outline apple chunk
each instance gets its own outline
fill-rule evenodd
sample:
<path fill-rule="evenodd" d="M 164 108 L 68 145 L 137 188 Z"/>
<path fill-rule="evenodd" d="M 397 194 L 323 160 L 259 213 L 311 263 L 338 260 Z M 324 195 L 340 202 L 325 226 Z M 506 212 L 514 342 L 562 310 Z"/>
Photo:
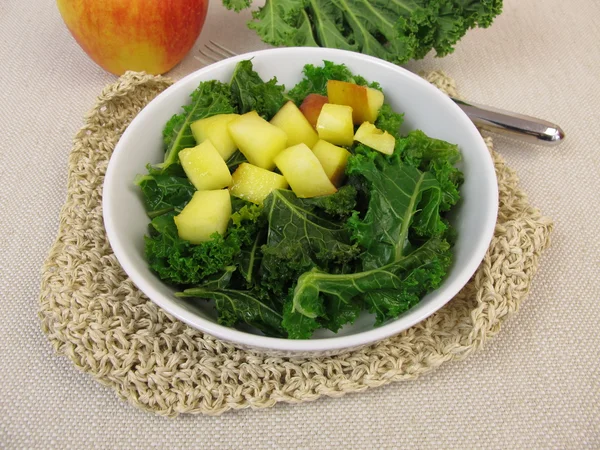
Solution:
<path fill-rule="evenodd" d="M 282 151 L 286 146 L 288 138 L 284 131 L 260 117 L 256 111 L 251 111 L 230 122 L 228 126 L 229 131 L 234 142 L 250 163 L 263 169 L 272 170 L 275 166 L 274 159 L 276 155 Z"/>
<path fill-rule="evenodd" d="M 328 102 L 328 97 L 318 94 L 313 93 L 306 96 L 299 108 L 310 124 L 316 129 L 317 121 L 323 105 Z"/>
<path fill-rule="evenodd" d="M 354 134 L 354 129 L 352 117 L 352 108 L 349 106 L 333 104 L 328 103 L 323 105 L 322 109 L 317 122 L 317 130 L 319 138 L 336 145 L 342 145 L 349 146 L 353 144 Z"/>
<path fill-rule="evenodd" d="M 288 101 L 275 115 L 271 120 L 270 123 L 285 131 L 288 137 L 287 146 L 293 146 L 303 142 L 311 149 L 318 140 L 318 136 L 315 130 L 297 106 L 292 101 Z"/>
<path fill-rule="evenodd" d="M 335 186 L 339 186 L 343 180 L 345 175 L 345 171 L 350 153 L 345 149 L 323 140 L 319 140 L 312 149 L 313 152 L 321 164 L 325 172 L 330 180 Z"/>
<path fill-rule="evenodd" d="M 298 145 L 290 147 L 281 152 L 275 159 L 276 165 L 285 177 L 297 197 L 302 198 L 308 198 L 332 194 L 337 191 L 336 187 L 332 184 L 318 159 L 308 146 L 304 144 L 298 144 Z"/>
<path fill-rule="evenodd" d="M 360 124 L 366 121 L 374 123 L 377 118 L 380 109 L 384 101 L 384 96 L 381 91 L 368 87 L 346 82 L 335 80 L 328 80 L 327 87 L 328 98 L 330 103 L 350 106 L 353 110 L 353 120 L 354 124 Z"/>
<path fill-rule="evenodd" d="M 211 141 L 207 140 L 195 147 L 183 149 L 178 154 L 180 162 L 188 178 L 197 190 L 208 190 L 221 189 L 229 186 L 231 179 L 231 175 L 225 162 Z"/>
<path fill-rule="evenodd" d="M 247 163 L 241 163 L 232 176 L 232 182 L 230 188 L 231 195 L 261 205 L 266 197 L 275 189 L 287 189 L 288 183 L 284 176 L 275 173 Z"/>
<path fill-rule="evenodd" d="M 372 124 L 368 122 L 364 122 L 357 130 L 354 139 L 382 153 L 389 155 L 393 154 L 395 145 L 395 138 L 386 131 L 383 131 L 377 128 Z"/>
<path fill-rule="evenodd" d="M 217 233 L 224 235 L 231 216 L 231 201 L 229 191 L 224 189 L 222 190 L 215 190 L 199 191 L 195 192 L 191 200 L 178 215 L 173 218 L 178 230 L 179 237 L 189 241 L 193 244 L 199 244 L 203 242 L 211 240 L 211 234 Z"/>
<path fill-rule="evenodd" d="M 192 133 L 197 143 L 199 144 L 209 139 L 225 161 L 236 151 L 237 147 L 230 135 L 228 128 L 228 124 L 233 120 L 239 117 L 239 114 L 220 114 L 202 119 L 193 122 L 190 126 Z"/>

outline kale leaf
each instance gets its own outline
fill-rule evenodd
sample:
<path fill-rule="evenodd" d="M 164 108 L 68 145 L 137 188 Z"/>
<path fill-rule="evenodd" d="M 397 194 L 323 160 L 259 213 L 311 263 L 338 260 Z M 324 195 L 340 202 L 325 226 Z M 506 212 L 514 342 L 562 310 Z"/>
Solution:
<path fill-rule="evenodd" d="M 433 228 L 440 227 L 439 205 L 441 198 L 441 190 L 439 184 L 433 175 L 402 163 L 398 157 L 388 159 L 379 155 L 374 156 L 358 154 L 350 158 L 347 173 L 364 178 L 369 186 L 369 206 L 365 216 L 359 219 L 356 213 L 347 224 L 353 230 L 353 237 L 365 250 L 362 256 L 363 270 L 369 270 L 400 259 L 412 249 L 409 240 L 409 230 L 417 213 L 426 226 Z M 421 202 L 424 193 L 427 193 L 426 202 Z"/>
<path fill-rule="evenodd" d="M 274 78 L 265 83 L 258 74 L 253 70 L 253 66 L 250 60 L 239 61 L 236 66 L 230 82 L 231 97 L 238 113 L 243 114 L 251 111 L 255 111 L 266 120 L 269 120 L 276 114 L 287 99 L 284 95 L 284 86 L 276 84 L 278 79 Z"/>
<path fill-rule="evenodd" d="M 453 47 L 469 29 L 476 27 L 489 27 L 495 17 L 502 12 L 502 0 L 403 0 L 399 1 L 331 0 L 266 0 L 263 6 L 253 12 L 253 20 L 248 24 L 249 28 L 254 29 L 263 41 L 276 46 L 322 46 L 366 53 L 399 64 L 422 58 L 434 48 L 439 57 L 453 52 Z M 238 11 L 251 6 L 251 0 L 223 0 L 225 7 Z"/>
<path fill-rule="evenodd" d="M 215 233 L 210 241 L 195 245 L 186 240 L 179 238 L 177 229 L 173 219 L 175 212 L 163 214 L 152 220 L 150 233 L 145 238 L 145 253 L 151 269 L 155 271 L 162 280 L 177 285 L 191 285 L 203 283 L 206 277 L 218 273 L 228 266 L 234 265 L 243 247 L 252 245 L 261 226 L 261 207 L 240 201 L 236 206 L 240 207 L 233 213 L 225 236 Z"/>
<path fill-rule="evenodd" d="M 265 301 L 257 297 L 254 292 L 250 291 L 227 289 L 214 289 L 203 287 L 188 288 L 182 292 L 176 294 L 176 296 L 183 298 L 187 297 L 214 300 L 218 315 L 218 321 L 221 325 L 233 327 L 241 323 L 246 323 L 260 330 L 268 335 L 283 337 L 285 334 L 282 328 L 282 315 Z"/>
<path fill-rule="evenodd" d="M 154 175 L 150 174 L 136 177 L 135 183 L 139 186 L 142 192 L 147 213 L 150 218 L 153 218 L 176 209 L 182 209 L 191 199 L 196 190 L 187 177 L 171 175 L 164 173 L 159 173 Z"/>
<path fill-rule="evenodd" d="M 279 296 L 285 296 L 289 288 L 293 285 L 300 274 L 314 267 L 331 269 L 336 265 L 347 263 L 356 258 L 359 253 L 358 247 L 350 242 L 350 233 L 338 220 L 334 220 L 318 210 L 315 205 L 315 199 L 300 199 L 290 190 L 274 190 L 264 202 L 264 208 L 268 225 L 267 243 L 261 248 L 263 256 L 261 267 L 262 280 L 268 290 Z M 345 195 L 335 197 L 342 202 L 335 212 L 341 213 L 341 204 L 345 204 L 346 208 L 352 208 Z M 351 209 L 347 209 L 346 214 L 350 213 Z"/>
<path fill-rule="evenodd" d="M 397 140 L 396 149 L 403 161 L 423 171 L 430 171 L 440 183 L 442 194 L 441 211 L 447 211 L 460 200 L 459 189 L 464 180 L 462 172 L 454 165 L 461 160 L 461 155 L 457 145 L 441 140 L 428 137 L 422 130 L 414 130 L 402 139 Z"/>
<path fill-rule="evenodd" d="M 376 313 L 378 323 L 396 316 L 414 304 L 426 293 L 440 285 L 451 260 L 450 246 L 443 238 L 446 226 L 439 213 L 442 194 L 440 186 L 434 175 L 404 163 L 397 153 L 389 158 L 374 152 L 356 152 L 349 160 L 347 171 L 350 177 L 361 179 L 360 186 L 368 191 L 368 209 L 364 215 L 355 212 L 346 225 L 352 232 L 352 238 L 362 249 L 360 270 L 349 273 L 334 273 L 315 267 L 301 275 L 284 310 L 284 326 L 292 338 L 306 338 L 310 336 L 319 322 L 331 325 L 336 329 L 346 321 L 352 322 L 357 316 L 360 302 L 364 302 L 370 311 Z M 417 228 L 416 234 L 429 238 L 426 242 L 410 240 L 412 226 Z M 337 315 L 328 312 L 334 310 Z"/>
<path fill-rule="evenodd" d="M 355 297 L 363 294 L 370 311 L 376 313 L 378 323 L 382 323 L 385 319 L 396 317 L 421 299 L 422 295 L 439 286 L 449 266 L 451 259 L 448 243 L 434 238 L 406 256 L 402 256 L 388 264 L 366 271 L 344 274 L 332 274 L 317 269 L 313 269 L 301 275 L 294 289 L 291 305 L 284 309 L 284 324 L 291 338 L 308 338 L 314 330 L 311 323 L 317 323 L 316 319 L 325 313 L 325 297 L 334 298 L 339 304 L 346 305 L 351 309 Z M 300 324 L 305 325 L 288 328 L 286 324 Z M 347 318 L 351 320 L 356 316 L 351 314 Z M 341 316 L 336 325 L 341 325 Z"/>

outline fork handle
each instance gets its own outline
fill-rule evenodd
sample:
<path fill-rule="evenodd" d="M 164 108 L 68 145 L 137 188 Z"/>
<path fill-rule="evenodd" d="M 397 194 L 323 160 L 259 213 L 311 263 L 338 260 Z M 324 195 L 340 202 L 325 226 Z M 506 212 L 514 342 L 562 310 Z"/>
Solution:
<path fill-rule="evenodd" d="M 476 126 L 484 130 L 511 137 L 527 142 L 552 146 L 560 144 L 565 139 L 565 133 L 558 125 L 540 119 L 495 108 L 452 98 L 453 101 L 463 110 Z"/>

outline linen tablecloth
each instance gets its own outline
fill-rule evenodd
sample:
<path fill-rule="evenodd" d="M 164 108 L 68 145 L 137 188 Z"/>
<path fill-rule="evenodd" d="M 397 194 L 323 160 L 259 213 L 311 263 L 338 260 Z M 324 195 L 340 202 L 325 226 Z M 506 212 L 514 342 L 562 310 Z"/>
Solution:
<path fill-rule="evenodd" d="M 415 71 L 441 69 L 456 79 L 461 93 L 470 100 L 552 120 L 564 127 L 568 140 L 558 147 L 539 147 L 498 137 L 495 147 L 518 173 L 531 202 L 555 221 L 552 246 L 543 256 L 529 297 L 518 313 L 484 349 L 464 361 L 445 365 L 422 378 L 335 399 L 325 398 L 303 405 L 281 404 L 271 409 L 230 412 L 218 417 L 190 416 L 168 419 L 139 411 L 53 353 L 37 317 L 41 266 L 57 232 L 59 211 L 65 199 L 67 161 L 73 137 L 103 86 L 116 79 L 89 60 L 65 28 L 54 2 L 5 0 L 0 3 L 0 361 L 0 448 L 403 448 L 600 448 L 600 214 L 597 201 L 600 191 L 600 112 L 600 4 L 595 0 L 505 0 L 504 11 L 490 29 L 470 31 L 449 57 L 407 63 L 406 68 Z M 250 16 L 226 11 L 218 0 L 213 0 L 197 49 L 211 38 L 240 53 L 266 47 L 245 25 Z M 168 75 L 176 79 L 199 67 L 192 53 Z"/>

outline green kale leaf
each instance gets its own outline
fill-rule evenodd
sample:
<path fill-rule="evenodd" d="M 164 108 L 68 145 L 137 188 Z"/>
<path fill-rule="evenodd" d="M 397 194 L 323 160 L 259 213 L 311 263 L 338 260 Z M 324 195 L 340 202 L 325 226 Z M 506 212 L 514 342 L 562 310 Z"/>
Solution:
<path fill-rule="evenodd" d="M 261 227 L 261 206 L 238 203 L 239 209 L 233 213 L 225 236 L 215 233 L 210 241 L 195 245 L 186 240 L 179 238 L 177 228 L 173 220 L 174 212 L 164 214 L 152 219 L 150 233 L 145 238 L 145 254 L 151 268 L 162 280 L 177 285 L 193 285 L 202 283 L 207 277 L 218 273 L 228 266 L 234 265 L 243 247 L 253 245 L 256 235 Z"/>
<path fill-rule="evenodd" d="M 257 297 L 254 292 L 229 289 L 212 289 L 204 287 L 197 287 L 187 289 L 175 295 L 181 298 L 187 298 L 185 297 L 206 299 L 215 301 L 215 306 L 218 313 L 218 321 L 221 325 L 233 327 L 241 323 L 246 323 L 260 330 L 268 335 L 281 337 L 286 336 L 281 324 L 283 319 L 281 313 L 276 310 L 266 302 Z"/>
<path fill-rule="evenodd" d="M 375 123 L 376 127 L 381 130 L 386 131 L 392 135 L 397 139 L 400 138 L 400 128 L 403 122 L 404 115 L 399 113 L 394 112 L 390 105 L 386 103 L 384 103 L 381 108 L 378 116 Z"/>
<path fill-rule="evenodd" d="M 274 190 L 264 202 L 264 208 L 268 225 L 267 243 L 262 246 L 263 257 L 261 267 L 262 280 L 266 288 L 279 297 L 285 297 L 288 289 L 293 285 L 300 274 L 316 266 L 332 270 L 337 265 L 344 264 L 355 259 L 359 252 L 358 248 L 350 242 L 350 234 L 339 220 L 335 220 L 319 210 L 315 205 L 315 199 L 299 199 L 290 190 Z"/>
<path fill-rule="evenodd" d="M 420 213 L 422 217 L 421 221 L 430 227 L 437 227 L 442 224 L 438 209 L 441 197 L 441 190 L 439 184 L 433 175 L 402 163 L 398 157 L 387 159 L 379 155 L 374 156 L 358 154 L 350 158 L 347 173 L 364 178 L 369 186 L 369 207 L 364 217 L 360 218 L 355 214 L 348 223 L 353 232 L 353 237 L 366 251 L 362 254 L 363 270 L 369 270 L 399 260 L 411 250 L 412 245 L 409 241 L 409 231 L 416 214 Z M 425 202 L 421 202 L 424 193 L 428 194 Z"/>
<path fill-rule="evenodd" d="M 317 269 L 313 269 L 301 275 L 294 289 L 290 307 L 284 310 L 284 324 L 291 338 L 308 338 L 313 330 L 309 325 L 305 328 L 298 326 L 288 330 L 286 323 L 310 323 L 317 320 L 325 311 L 325 299 L 332 298 L 346 309 L 352 310 L 355 297 L 362 296 L 370 311 L 377 314 L 377 323 L 381 323 L 386 319 L 395 317 L 419 301 L 424 294 L 439 286 L 451 262 L 451 254 L 447 242 L 433 238 L 414 251 L 383 266 L 360 272 L 344 274 L 332 274 Z M 346 319 L 353 320 L 355 316 L 351 312 Z M 339 316 L 337 326 L 342 324 Z"/>
<path fill-rule="evenodd" d="M 274 78 L 265 83 L 253 69 L 251 60 L 245 60 L 239 62 L 236 66 L 230 82 L 231 97 L 238 113 L 243 114 L 251 111 L 255 111 L 266 120 L 269 120 L 276 114 L 286 101 L 284 94 L 284 86 L 276 84 L 278 79 Z"/>
<path fill-rule="evenodd" d="M 186 177 L 171 175 L 163 173 L 152 175 L 150 174 L 136 177 L 135 183 L 139 186 L 142 192 L 147 213 L 150 218 L 153 218 L 176 209 L 182 209 L 191 199 L 195 191 L 194 187 Z"/>
<path fill-rule="evenodd" d="M 440 210 L 447 211 L 460 200 L 459 189 L 464 180 L 462 172 L 454 165 L 461 160 L 461 155 L 457 145 L 441 140 L 428 137 L 422 130 L 413 130 L 405 137 L 397 140 L 396 150 L 404 162 L 423 171 L 428 171 L 434 175 L 441 187 L 442 199 Z"/>
<path fill-rule="evenodd" d="M 305 338 L 311 334 L 314 322 L 332 325 L 335 330 L 346 321 L 353 321 L 358 313 L 358 302 L 364 302 L 371 312 L 376 312 L 378 324 L 403 312 L 403 307 L 410 307 L 426 293 L 440 284 L 451 262 L 450 246 L 443 238 L 446 226 L 439 213 L 441 198 L 441 188 L 434 175 L 403 163 L 397 153 L 389 158 L 374 152 L 359 152 L 350 157 L 347 172 L 351 178 L 360 178 L 362 188 L 367 190 L 369 199 L 367 212 L 362 216 L 356 211 L 345 226 L 352 231 L 352 238 L 362 249 L 360 270 L 348 273 L 334 273 L 315 267 L 300 276 L 291 296 L 291 305 L 284 309 L 284 324 L 295 324 L 293 328 L 287 330 L 290 337 Z M 418 229 L 413 233 L 429 238 L 424 244 L 421 240 L 410 240 L 412 226 Z M 328 310 L 346 313 L 335 316 Z M 307 324 L 303 329 L 299 323 Z"/>
<path fill-rule="evenodd" d="M 399 64 L 422 58 L 434 48 L 439 57 L 451 53 L 455 44 L 473 27 L 489 27 L 493 20 L 502 10 L 502 0 L 400 0 L 396 1 L 332 0 L 266 0 L 263 6 L 253 12 L 253 19 L 247 26 L 256 31 L 263 41 L 276 46 L 317 46 L 343 49 L 372 55 Z M 224 6 L 237 11 L 251 5 L 249 0 L 224 0 Z"/>

